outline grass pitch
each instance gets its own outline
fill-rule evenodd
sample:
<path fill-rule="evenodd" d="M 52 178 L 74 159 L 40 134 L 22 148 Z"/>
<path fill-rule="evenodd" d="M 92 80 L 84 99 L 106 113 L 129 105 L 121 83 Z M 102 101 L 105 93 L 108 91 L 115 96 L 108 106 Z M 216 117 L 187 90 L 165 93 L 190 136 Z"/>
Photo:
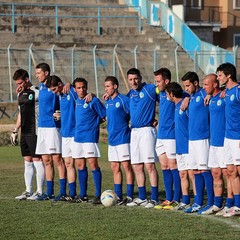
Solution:
<path fill-rule="evenodd" d="M 186 240 L 191 239 L 239 239 L 240 235 L 240 218 L 236 217 L 227 219 L 222 217 L 212 216 L 200 216 L 196 214 L 186 214 L 182 212 L 139 208 L 130 208 L 123 206 L 118 206 L 107 208 L 101 206 L 94 206 L 88 203 L 84 204 L 52 203 L 50 201 L 42 202 L 16 201 L 14 197 L 18 195 L 24 190 L 23 169 L 23 161 L 21 156 L 19 147 L 0 147 L 0 238 L 5 240 L 10 239 L 68 239 L 168 239 L 182 239 Z M 102 156 L 100 160 L 100 166 L 102 170 L 103 178 L 103 186 L 102 190 L 113 189 L 113 184 L 112 175 L 109 164 L 107 160 L 107 145 L 102 142 L 101 147 Z M 89 172 L 89 188 L 88 193 L 90 198 L 93 197 L 94 190 L 92 181 L 91 172 Z M 158 163 L 158 167 L 160 178 L 160 199 L 164 199 L 161 171 Z M 57 181 L 55 183 L 55 193 L 57 193 L 59 188 Z M 149 186 L 148 178 L 147 185 Z"/>

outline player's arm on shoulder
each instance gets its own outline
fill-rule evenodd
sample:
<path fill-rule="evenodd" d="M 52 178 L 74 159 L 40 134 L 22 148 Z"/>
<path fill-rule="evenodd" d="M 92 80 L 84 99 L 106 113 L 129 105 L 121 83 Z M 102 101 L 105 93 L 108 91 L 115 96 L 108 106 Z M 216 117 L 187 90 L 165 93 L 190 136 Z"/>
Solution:
<path fill-rule="evenodd" d="M 182 103 L 180 107 L 181 110 L 184 111 L 188 108 L 190 100 L 190 97 L 185 97 L 182 102 Z"/>
<path fill-rule="evenodd" d="M 62 89 L 63 94 L 68 94 L 70 90 L 71 86 L 71 84 L 72 83 L 68 82 L 63 86 L 63 91 Z"/>
<path fill-rule="evenodd" d="M 84 99 L 86 103 L 91 102 L 94 97 L 95 97 L 97 96 L 93 93 L 88 93 L 84 98 Z"/>
<path fill-rule="evenodd" d="M 204 99 L 204 105 L 207 106 L 208 106 L 211 98 L 211 95 L 206 95 L 206 97 Z"/>

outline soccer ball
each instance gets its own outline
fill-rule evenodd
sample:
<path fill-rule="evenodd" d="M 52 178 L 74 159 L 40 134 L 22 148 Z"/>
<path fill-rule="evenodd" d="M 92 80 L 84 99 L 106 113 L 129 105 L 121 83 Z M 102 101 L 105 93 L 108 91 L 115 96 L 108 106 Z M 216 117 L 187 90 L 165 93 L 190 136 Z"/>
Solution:
<path fill-rule="evenodd" d="M 109 190 L 105 190 L 101 195 L 101 203 L 106 207 L 110 207 L 115 205 L 117 201 L 117 195 L 113 192 L 115 191 Z"/>

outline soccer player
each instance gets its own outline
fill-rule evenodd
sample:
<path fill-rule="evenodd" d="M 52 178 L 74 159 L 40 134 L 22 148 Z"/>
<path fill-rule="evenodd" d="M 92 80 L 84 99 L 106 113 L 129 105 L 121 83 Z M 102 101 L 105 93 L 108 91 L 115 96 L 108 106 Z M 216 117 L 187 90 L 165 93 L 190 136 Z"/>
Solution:
<path fill-rule="evenodd" d="M 86 97 L 87 93 L 88 85 L 87 81 L 83 78 L 76 78 L 73 83 L 73 86 L 78 96 L 76 104 L 75 113 L 75 117 L 76 123 L 72 156 L 75 160 L 76 166 L 78 170 L 78 177 L 80 189 L 80 195 L 75 201 L 79 203 L 84 202 L 88 202 L 87 189 L 88 174 L 88 170 L 86 166 L 86 160 L 91 167 L 95 188 L 95 197 L 92 202 L 94 204 L 100 204 L 101 187 L 102 177 L 101 171 L 98 163 L 98 159 L 100 156 L 100 152 L 98 144 L 99 138 L 99 124 L 103 121 L 105 121 L 106 113 L 105 108 L 97 97 L 93 97 L 92 102 L 86 103 L 84 98 Z"/>
<path fill-rule="evenodd" d="M 105 105 L 107 117 L 108 143 L 109 143 L 108 150 L 108 158 L 111 164 L 111 168 L 113 173 L 114 185 L 114 191 L 117 195 L 119 200 L 119 205 L 125 205 L 133 200 L 134 181 L 133 172 L 131 165 L 130 158 L 130 131 L 129 122 L 130 118 L 129 99 L 128 97 L 123 95 L 118 92 L 119 83 L 116 77 L 112 76 L 108 76 L 105 80 L 105 92 L 108 96 L 108 99 L 105 101 Z M 127 192 L 125 200 L 122 195 L 122 186 L 123 176 L 121 166 L 123 167 L 126 175 Z"/>
<path fill-rule="evenodd" d="M 53 75 L 48 78 L 46 85 L 51 91 L 59 96 L 60 106 L 60 117 L 61 125 L 62 147 L 62 156 L 64 159 L 65 166 L 67 171 L 68 184 L 69 190 L 69 196 L 60 198 L 63 202 L 64 200 L 69 201 L 73 200 L 77 194 L 76 193 L 76 177 L 75 162 L 72 156 L 72 147 L 74 139 L 75 127 L 75 109 L 76 101 L 78 97 L 72 86 L 70 87 L 70 91 L 66 94 L 63 93 L 63 89 L 64 85 L 61 79 L 57 76 Z"/>
<path fill-rule="evenodd" d="M 16 126 L 11 136 L 12 143 L 15 145 L 17 139 L 18 131 L 21 127 L 21 137 L 20 142 L 21 152 L 24 159 L 24 175 L 26 190 L 20 195 L 14 199 L 22 200 L 24 199 L 33 200 L 42 194 L 45 175 L 44 166 L 41 157 L 35 153 L 37 138 L 37 129 L 38 107 L 38 95 L 39 93 L 37 88 L 33 86 L 29 79 L 29 75 L 27 71 L 23 69 L 19 69 L 14 73 L 13 78 L 17 86 L 18 92 L 19 90 L 18 97 L 19 111 L 17 119 Z M 34 172 L 34 168 L 36 169 L 37 191 L 33 194 L 32 183 Z"/>
<path fill-rule="evenodd" d="M 212 174 L 213 178 L 214 194 L 214 205 L 207 210 L 200 213 L 206 215 L 213 214 L 219 212 L 218 215 L 221 215 L 220 211 L 223 207 L 223 198 L 224 186 L 223 175 L 225 176 L 227 184 L 227 193 L 228 197 L 226 202 L 226 206 L 228 207 L 232 206 L 233 202 L 233 195 L 232 195 L 230 182 L 227 173 L 226 165 L 225 161 L 227 156 L 226 156 L 224 148 L 225 122 L 225 100 L 221 96 L 221 89 L 220 89 L 216 74 L 209 74 L 204 78 L 203 83 L 203 88 L 209 96 L 211 94 L 211 99 L 209 104 L 210 122 L 210 140 L 209 161 L 208 165 L 211 169 Z"/>
<path fill-rule="evenodd" d="M 155 110 L 157 97 L 156 90 L 156 85 L 150 84 L 142 83 L 142 77 L 139 70 L 135 68 L 132 68 L 127 71 L 127 76 L 131 89 L 128 94 L 130 98 L 130 108 L 131 136 L 130 146 L 131 156 L 131 162 L 135 174 L 138 187 L 138 198 L 134 198 L 133 202 L 127 204 L 128 207 L 141 206 L 148 208 L 152 208 L 158 204 L 158 176 L 157 171 L 155 165 L 157 158 L 155 150 L 156 138 L 156 130 L 153 126 L 155 119 Z M 144 168 L 145 167 L 149 176 L 151 187 L 151 197 L 149 202 L 147 201 L 146 184 L 145 186 L 146 178 Z"/>
<path fill-rule="evenodd" d="M 154 72 L 154 76 L 157 88 L 160 92 L 159 97 L 159 123 L 157 136 L 156 151 L 160 162 L 163 175 L 163 180 L 166 193 L 166 200 L 161 203 L 154 208 L 157 209 L 166 209 L 166 210 L 174 208 L 179 205 L 181 194 L 181 188 L 179 172 L 177 168 L 176 155 L 175 129 L 174 116 L 175 104 L 168 99 L 165 91 L 167 86 L 171 81 L 171 73 L 169 69 L 165 68 L 162 68 Z M 173 190 L 173 184 L 174 186 L 174 193 Z"/>
<path fill-rule="evenodd" d="M 176 157 L 178 169 L 180 174 L 182 194 L 182 202 L 172 209 L 180 210 L 184 210 L 190 206 L 190 202 L 189 187 L 190 186 L 189 179 L 190 178 L 192 185 L 194 196 L 196 195 L 195 185 L 194 178 L 193 170 L 189 169 L 189 167 L 191 160 L 188 153 L 188 140 L 189 142 L 188 123 L 189 117 L 187 111 L 182 111 L 181 106 L 184 98 L 183 93 L 182 87 L 177 82 L 173 82 L 168 84 L 166 88 L 167 98 L 175 104 L 175 112 L 174 116 L 175 126 L 176 148 Z"/>
<path fill-rule="evenodd" d="M 40 83 L 39 88 L 39 108 L 38 135 L 37 142 L 36 153 L 41 155 L 45 166 L 46 178 L 47 192 L 43 194 L 35 200 L 39 201 L 53 199 L 57 201 L 66 196 L 66 171 L 64 163 L 62 159 L 61 152 L 61 144 L 60 125 L 60 121 L 56 121 L 53 117 L 54 112 L 59 109 L 59 97 L 50 90 L 46 85 L 47 79 L 50 74 L 50 68 L 48 64 L 44 63 L 41 63 L 36 66 L 36 77 Z M 58 196 L 54 197 L 54 174 L 53 161 L 57 168 L 58 172 L 60 187 L 60 191 Z"/>
<path fill-rule="evenodd" d="M 226 161 L 227 167 L 227 171 L 230 179 L 232 191 L 234 196 L 234 206 L 227 210 L 223 217 L 229 217 L 237 215 L 240 215 L 240 184 L 239 180 L 240 168 L 240 150 L 239 146 L 240 142 L 240 117 L 239 113 L 240 101 L 240 92 L 239 85 L 237 81 L 236 67 L 232 64 L 228 63 L 222 63 L 217 69 L 217 78 L 221 86 L 224 85 L 226 86 L 226 91 L 225 98 L 226 104 L 225 111 L 226 123 L 224 145 L 227 156 Z"/>
<path fill-rule="evenodd" d="M 185 88 L 185 91 L 191 95 L 191 98 L 188 109 L 189 113 L 189 153 L 191 160 L 191 167 L 194 171 L 195 182 L 196 190 L 196 200 L 192 206 L 184 210 L 187 214 L 188 213 L 198 212 L 199 214 L 203 211 L 205 211 L 212 206 L 214 201 L 213 184 L 213 179 L 210 171 L 208 167 L 209 146 L 210 128 L 209 115 L 209 111 L 208 106 L 206 106 L 204 102 L 207 94 L 206 94 L 205 90 L 200 87 L 198 75 L 194 72 L 187 72 L 182 78 L 183 84 Z M 207 192 L 208 202 L 206 207 L 202 207 L 203 203 L 204 191 L 205 185 Z"/>

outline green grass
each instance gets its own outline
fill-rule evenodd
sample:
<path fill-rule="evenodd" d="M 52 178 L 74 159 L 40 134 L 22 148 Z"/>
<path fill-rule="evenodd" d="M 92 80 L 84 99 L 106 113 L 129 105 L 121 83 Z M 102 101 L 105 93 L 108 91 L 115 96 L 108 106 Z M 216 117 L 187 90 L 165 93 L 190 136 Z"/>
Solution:
<path fill-rule="evenodd" d="M 129 208 L 122 206 L 117 206 L 110 208 L 106 208 L 102 206 L 93 206 L 90 204 L 77 204 L 42 202 L 17 201 L 13 198 L 24 190 L 23 171 L 23 161 L 21 156 L 19 147 L 0 147 L 0 239 L 59 239 L 174 239 L 182 239 L 186 240 L 191 239 L 239 239 L 240 233 L 240 218 L 234 218 L 226 219 L 222 217 L 210 216 L 199 216 L 196 214 L 186 214 L 179 212 L 139 208 Z M 101 144 L 102 157 L 100 163 L 103 175 L 103 190 L 108 189 L 113 189 L 112 175 L 106 155 L 107 145 Z M 89 174 L 89 197 L 92 197 L 94 192 L 91 174 Z M 164 199 L 164 192 L 160 191 L 160 198 Z M 160 175 L 160 189 L 163 190 L 162 181 Z M 56 180 L 55 191 L 57 192 L 58 188 L 58 184 Z"/>

